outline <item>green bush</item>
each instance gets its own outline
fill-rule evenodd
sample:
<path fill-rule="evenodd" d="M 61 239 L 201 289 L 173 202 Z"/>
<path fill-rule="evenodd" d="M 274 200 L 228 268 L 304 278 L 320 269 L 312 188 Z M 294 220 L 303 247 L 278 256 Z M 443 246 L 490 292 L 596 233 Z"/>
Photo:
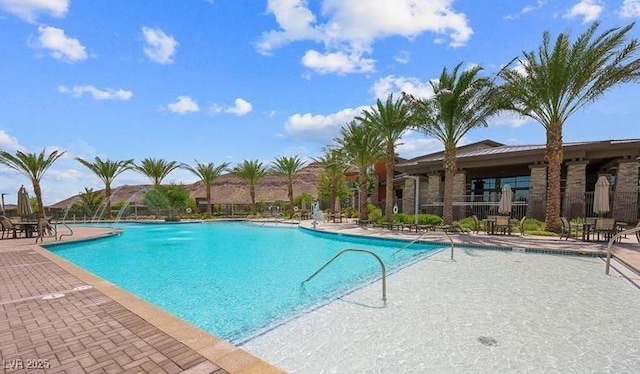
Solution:
<path fill-rule="evenodd" d="M 440 225 L 443 223 L 443 219 L 437 215 L 431 214 L 418 214 L 418 224 L 425 225 Z M 415 215 L 411 214 L 400 213 L 394 215 L 394 222 L 400 222 L 406 224 L 411 224 L 415 223 Z"/>
<path fill-rule="evenodd" d="M 466 217 L 458 221 L 457 222 L 458 225 L 466 231 L 474 231 L 475 229 L 475 222 L 472 216 Z"/>
<path fill-rule="evenodd" d="M 536 219 L 532 218 L 526 218 L 523 224 L 523 228 L 525 232 L 525 233 L 534 232 L 545 232 L 545 223 Z"/>
<path fill-rule="evenodd" d="M 368 220 L 371 222 L 382 222 L 383 215 L 381 209 L 372 204 L 368 204 L 367 209 L 368 207 Z"/>

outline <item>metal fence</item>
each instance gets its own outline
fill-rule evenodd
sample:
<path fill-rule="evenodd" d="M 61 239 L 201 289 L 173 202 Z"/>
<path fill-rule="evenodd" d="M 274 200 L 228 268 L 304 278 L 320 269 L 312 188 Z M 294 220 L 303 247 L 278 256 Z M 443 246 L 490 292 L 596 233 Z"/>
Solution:
<path fill-rule="evenodd" d="M 561 215 L 570 219 L 581 217 L 592 217 L 596 216 L 614 218 L 619 221 L 628 222 L 636 222 L 640 216 L 640 192 L 619 192 L 611 191 L 610 196 L 610 211 L 605 214 L 597 214 L 593 211 L 594 201 L 594 192 L 578 193 L 563 193 L 561 199 Z M 479 201 L 479 197 L 474 195 L 454 196 L 453 211 L 454 220 L 474 215 L 481 219 L 485 218 L 490 215 L 498 215 L 498 208 L 501 193 L 496 193 L 492 199 Z M 532 198 L 525 196 L 512 203 L 511 217 L 519 219 L 523 217 L 529 217 L 544 220 L 546 208 L 546 197 Z M 443 205 L 442 201 L 431 203 L 419 203 L 420 213 L 429 213 L 443 216 Z M 400 214 L 405 201 L 412 207 L 414 203 L 413 199 L 396 199 L 393 203 L 398 206 Z M 379 204 L 384 209 L 384 201 Z"/>

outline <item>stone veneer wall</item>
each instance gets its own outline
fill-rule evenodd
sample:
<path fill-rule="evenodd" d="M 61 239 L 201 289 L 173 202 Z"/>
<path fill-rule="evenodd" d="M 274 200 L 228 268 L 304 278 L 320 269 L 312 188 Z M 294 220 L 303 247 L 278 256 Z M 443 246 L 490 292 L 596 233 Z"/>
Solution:
<path fill-rule="evenodd" d="M 586 177 L 586 168 L 588 161 L 577 161 L 575 162 L 567 163 L 567 173 L 565 189 L 565 198 L 563 199 L 562 216 L 571 218 L 580 217 L 585 217 L 585 207 Z"/>
<path fill-rule="evenodd" d="M 416 181 L 412 178 L 407 178 L 404 182 L 402 205 L 402 212 L 406 214 L 413 214 L 415 209 L 415 195 Z"/>
<path fill-rule="evenodd" d="M 456 174 L 454 178 L 453 197 L 453 202 L 463 202 L 467 193 L 466 172 L 462 171 Z M 454 219 L 461 219 L 466 216 L 465 207 L 463 206 L 453 206 L 453 215 Z"/>
<path fill-rule="evenodd" d="M 625 222 L 632 224 L 636 222 L 638 218 L 638 194 L 639 164 L 637 160 L 620 160 L 617 170 L 615 190 L 612 211 L 612 217 Z"/>
<path fill-rule="evenodd" d="M 427 209 L 427 213 L 442 215 L 442 207 L 440 206 L 436 207 L 432 204 L 438 203 L 442 203 L 441 188 L 441 173 L 433 173 L 428 176 L 426 199 L 424 203 L 431 205 Z"/>
<path fill-rule="evenodd" d="M 546 205 L 547 172 L 547 168 L 546 164 L 530 165 L 531 174 L 530 175 L 530 190 L 527 208 L 527 217 L 534 218 L 540 220 L 544 220 Z"/>

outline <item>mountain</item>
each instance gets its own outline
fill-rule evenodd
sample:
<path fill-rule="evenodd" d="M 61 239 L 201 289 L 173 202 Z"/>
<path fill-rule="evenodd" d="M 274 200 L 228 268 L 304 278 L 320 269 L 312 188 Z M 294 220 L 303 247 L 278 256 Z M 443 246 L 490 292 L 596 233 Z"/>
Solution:
<path fill-rule="evenodd" d="M 216 179 L 212 187 L 212 200 L 214 204 L 250 204 L 250 199 L 248 186 L 243 180 L 231 174 L 225 174 Z M 256 185 L 256 202 L 264 201 L 271 202 L 278 200 L 287 201 L 287 186 L 284 176 L 269 174 L 258 181 Z M 294 197 L 305 192 L 313 196 L 317 196 L 316 186 L 323 168 L 316 162 L 302 169 L 294 179 L 293 184 Z M 144 194 L 152 185 L 124 185 L 112 188 L 112 202 L 125 201 L 139 205 L 143 205 Z M 191 198 L 206 199 L 206 190 L 204 184 L 199 181 L 185 186 L 189 190 Z M 79 195 L 75 195 L 49 206 L 48 209 L 63 210 L 70 206 L 76 201 L 80 199 Z"/>

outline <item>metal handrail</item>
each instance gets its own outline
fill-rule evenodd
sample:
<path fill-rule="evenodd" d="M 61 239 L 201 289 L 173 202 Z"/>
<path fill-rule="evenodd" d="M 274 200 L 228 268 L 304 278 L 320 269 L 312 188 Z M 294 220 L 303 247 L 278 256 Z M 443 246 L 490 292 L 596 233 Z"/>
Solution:
<path fill-rule="evenodd" d="M 417 242 L 424 236 L 428 233 L 426 232 L 424 232 L 418 237 L 413 240 L 403 247 L 399 249 L 391 255 L 394 256 L 401 251 L 407 248 L 413 244 Z"/>
<path fill-rule="evenodd" d="M 605 272 L 608 276 L 610 267 L 611 251 L 611 247 L 613 243 L 614 243 L 616 239 L 624 235 L 640 232 L 640 226 L 637 226 L 623 231 L 621 231 L 616 234 L 609 240 L 607 248 L 606 268 Z"/>
<path fill-rule="evenodd" d="M 341 251 L 321 267 L 314 273 L 301 283 L 302 285 L 312 279 L 318 274 L 322 271 L 330 264 L 340 256 L 347 252 L 352 252 L 367 253 L 375 257 L 380 265 L 382 274 L 382 298 L 386 305 L 386 269 L 384 264 L 380 257 L 372 251 L 360 249 L 346 249 Z"/>
<path fill-rule="evenodd" d="M 60 223 L 66 227 L 69 231 L 71 233 L 67 234 L 65 233 L 60 235 L 57 239 L 58 240 L 62 240 L 63 235 L 64 236 L 68 236 L 71 237 L 74 233 L 72 229 L 63 221 L 62 222 L 56 222 L 56 226 L 59 223 Z"/>
<path fill-rule="evenodd" d="M 448 232 L 445 230 L 443 230 L 443 231 L 448 238 L 450 242 L 451 246 L 450 257 L 452 261 L 454 258 L 454 244 L 452 239 Z"/>

